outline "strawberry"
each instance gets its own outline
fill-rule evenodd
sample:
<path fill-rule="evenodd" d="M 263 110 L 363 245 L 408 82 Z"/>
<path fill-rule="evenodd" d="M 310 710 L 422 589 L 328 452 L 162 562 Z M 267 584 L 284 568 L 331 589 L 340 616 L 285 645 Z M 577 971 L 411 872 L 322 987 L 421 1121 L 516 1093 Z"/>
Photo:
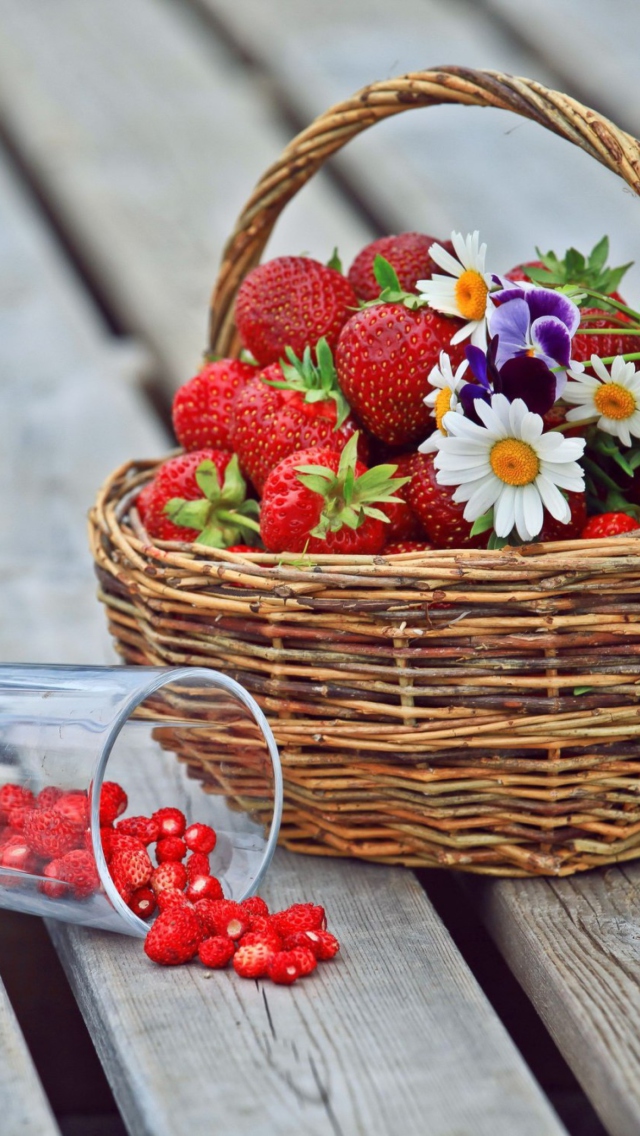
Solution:
<path fill-rule="evenodd" d="M 406 495 L 408 483 L 395 491 L 395 495 L 400 499 L 397 503 L 390 502 L 385 507 L 385 512 L 389 519 L 389 523 L 385 530 L 385 552 L 390 542 L 414 542 L 425 536 L 424 530 L 418 517 L 409 506 Z M 411 477 L 413 460 L 416 455 L 412 452 L 391 459 L 396 466 L 396 477 Z"/>
<path fill-rule="evenodd" d="M 432 388 L 428 377 L 443 351 L 448 352 L 454 369 L 464 358 L 462 345 L 451 346 L 452 335 L 463 325 L 461 321 L 423 307 L 412 310 L 402 302 L 384 302 L 366 307 L 352 316 L 341 332 L 335 354 L 335 362 L 339 383 L 357 418 L 373 435 L 392 445 L 408 445 L 424 439 L 432 425 L 429 409 L 423 401 Z"/>
<path fill-rule="evenodd" d="M 25 818 L 23 831 L 25 840 L 32 851 L 46 859 L 61 857 L 67 852 L 82 846 L 84 839 L 84 827 L 52 808 L 50 809 L 33 809 Z"/>
<path fill-rule="evenodd" d="M 195 823 L 186 828 L 183 837 L 186 847 L 192 852 L 196 852 L 208 854 L 215 848 L 216 842 L 216 833 L 210 826 L 202 823 Z"/>
<path fill-rule="evenodd" d="M 183 812 L 177 808 L 169 807 L 164 807 L 152 813 L 152 819 L 157 823 L 159 836 L 161 838 L 172 836 L 182 837 L 186 829 L 186 818 Z"/>
<path fill-rule="evenodd" d="M 246 942 L 238 946 L 233 957 L 233 967 L 238 975 L 245 978 L 257 978 L 266 975 L 270 963 L 276 953 L 268 942 L 257 938 L 253 943 Z"/>
<path fill-rule="evenodd" d="M 185 892 L 186 898 L 195 903 L 198 900 L 206 898 L 213 900 L 219 900 L 224 898 L 223 890 L 219 880 L 215 877 L 208 874 L 206 875 L 194 875 L 188 881 Z"/>
<path fill-rule="evenodd" d="M 217 935 L 205 939 L 201 942 L 198 950 L 198 954 L 201 961 L 208 969 L 218 969 L 226 967 L 231 958 L 234 956 L 235 946 L 234 941 L 227 937 Z"/>
<path fill-rule="evenodd" d="M 156 867 L 153 871 L 150 880 L 150 884 L 157 898 L 164 889 L 175 889 L 182 891 L 185 887 L 187 883 L 187 873 L 184 864 L 174 861 L 170 861 Z"/>
<path fill-rule="evenodd" d="M 57 878 L 70 884 L 75 898 L 86 898 L 100 889 L 100 879 L 95 861 L 91 852 L 83 849 L 76 849 L 65 854 L 57 862 Z"/>
<path fill-rule="evenodd" d="M 300 356 L 308 344 L 312 349 L 323 336 L 333 349 L 343 325 L 359 304 L 350 282 L 339 272 L 309 257 L 280 257 L 269 260 L 250 271 L 239 288 L 235 306 L 235 321 L 241 341 L 262 367 L 285 357 L 285 348 L 289 347 Z"/>
<path fill-rule="evenodd" d="M 201 876 L 206 876 L 210 875 L 210 864 L 208 854 L 202 852 L 196 851 L 191 853 L 186 862 L 187 875 L 189 880 Z"/>
<path fill-rule="evenodd" d="M 386 543 L 382 550 L 384 556 L 430 550 L 434 547 L 430 542 L 415 540 L 405 540 L 403 541 L 395 541 Z"/>
<path fill-rule="evenodd" d="M 56 811 L 86 828 L 89 822 L 89 801 L 87 793 L 83 791 L 72 791 L 63 794 L 57 799 L 53 806 Z"/>
<path fill-rule="evenodd" d="M 238 904 L 230 900 L 223 899 L 219 900 L 210 900 L 207 909 L 207 917 L 211 922 L 217 934 L 224 934 L 233 939 L 238 939 L 247 932 L 249 925 L 249 917 Z"/>
<path fill-rule="evenodd" d="M 28 805 L 18 805 L 10 809 L 7 816 L 9 826 L 16 832 L 22 832 L 26 815 L 32 810 L 32 806 Z"/>
<path fill-rule="evenodd" d="M 284 551 L 318 553 L 377 553 L 385 541 L 386 514 L 377 506 L 394 499 L 394 490 L 404 484 L 404 479 L 394 480 L 395 466 L 380 465 L 368 470 L 356 457 L 358 435 L 354 435 L 341 453 L 320 447 L 291 454 L 272 470 L 265 484 L 261 509 L 261 536 L 266 548 L 274 553 Z"/>
<path fill-rule="evenodd" d="M 239 941 L 241 945 L 254 942 L 259 940 L 265 942 L 271 947 L 274 952 L 282 949 L 283 943 L 283 939 L 272 920 L 269 916 L 252 915 L 249 930 L 242 936 Z"/>
<path fill-rule="evenodd" d="M 246 484 L 239 471 L 237 457 L 223 450 L 199 450 L 167 460 L 160 466 L 151 484 L 153 488 L 147 500 L 144 523 L 150 536 L 154 539 L 201 543 L 220 548 L 236 543 L 241 535 L 250 536 L 259 529 L 255 516 L 258 512 L 258 502 L 246 499 Z"/>
<path fill-rule="evenodd" d="M 257 917 L 269 917 L 269 908 L 265 901 L 257 895 L 247 897 L 240 905 L 253 921 Z"/>
<path fill-rule="evenodd" d="M 274 955 L 270 960 L 268 965 L 267 972 L 272 981 L 278 984 L 282 984 L 291 985 L 301 974 L 299 962 L 294 951 L 287 951 L 283 950 Z"/>
<path fill-rule="evenodd" d="M 628 316 L 621 312 L 607 314 L 596 308 L 581 308 L 581 323 L 572 341 L 571 353 L 572 359 L 579 361 L 588 361 L 593 353 L 603 358 L 638 352 L 640 348 L 640 336 L 625 334 L 624 326 L 616 327 L 619 320 L 623 324 L 630 321 Z M 581 329 L 605 329 L 613 327 L 615 329 L 602 334 L 581 334 Z"/>
<path fill-rule="evenodd" d="M 131 836 L 124 833 L 117 829 L 101 828 L 101 837 L 105 858 L 109 861 L 117 853 L 123 851 L 136 851 L 140 850 L 145 851 L 145 845 L 141 839 L 135 836 Z M 107 840 L 105 845 L 105 835 Z"/>
<path fill-rule="evenodd" d="M 262 493 L 266 477 L 278 462 L 293 452 L 323 444 L 340 452 L 358 427 L 338 384 L 332 354 L 326 340 L 321 339 L 317 345 L 317 364 L 312 361 L 310 348 L 306 347 L 301 360 L 288 348 L 287 358 L 261 371 L 241 392 L 235 402 L 231 430 L 232 442 L 243 472 L 249 477 L 257 492 Z M 365 438 L 361 436 L 359 443 L 359 456 L 365 461 L 367 452 Z"/>
<path fill-rule="evenodd" d="M 299 931 L 316 930 L 326 927 L 326 918 L 325 911 L 322 906 L 309 903 L 298 903 L 271 915 L 272 921 L 279 933 L 284 937 Z"/>
<path fill-rule="evenodd" d="M 174 907 L 187 907 L 194 911 L 194 907 L 187 898 L 182 890 L 169 886 L 156 892 L 152 887 L 152 889 L 158 908 L 161 911 Z"/>
<path fill-rule="evenodd" d="M 377 299 L 381 289 L 374 273 L 374 263 L 376 256 L 382 256 L 391 264 L 397 275 L 401 288 L 407 292 L 416 292 L 416 282 L 421 279 L 430 278 L 434 272 L 438 273 L 442 271 L 430 257 L 429 250 L 436 238 L 417 232 L 405 232 L 400 234 L 382 237 L 370 243 L 359 252 L 347 273 L 347 277 L 359 299 L 366 301 Z M 455 254 L 451 241 L 437 241 L 441 246 L 451 253 Z"/>
<path fill-rule="evenodd" d="M 158 822 L 149 817 L 143 816 L 134 816 L 125 818 L 117 822 L 115 827 L 117 832 L 126 835 L 138 838 L 142 843 L 146 846 L 157 841 L 159 836 L 159 827 Z"/>
<path fill-rule="evenodd" d="M 582 492 L 573 492 L 567 491 L 565 495 L 570 505 L 571 515 L 569 522 L 565 525 L 554 519 L 549 513 L 545 511 L 542 530 L 535 538 L 535 542 L 545 542 L 563 540 L 570 540 L 579 538 L 587 521 L 587 507 L 586 494 Z"/>
<path fill-rule="evenodd" d="M 0 817 L 6 817 L 10 809 L 17 806 L 27 805 L 33 807 L 36 802 L 34 795 L 30 790 L 16 784 L 11 783 L 7 783 L 0 788 Z"/>
<path fill-rule="evenodd" d="M 118 784 L 114 782 L 104 782 L 101 789 L 100 802 L 100 825 L 113 825 L 116 819 L 126 810 L 128 803 L 127 795 L 122 787 Z"/>
<path fill-rule="evenodd" d="M 49 808 L 53 807 L 63 794 L 63 790 L 54 786 L 46 786 L 38 793 L 35 802 L 36 807 L 41 808 Z"/>
<path fill-rule="evenodd" d="M 340 951 L 340 945 L 336 937 L 325 929 L 311 929 L 295 932 L 287 936 L 283 944 L 285 949 L 289 950 L 302 947 L 311 950 L 318 960 L 325 961 L 334 957 Z"/>
<path fill-rule="evenodd" d="M 298 966 L 299 975 L 303 977 L 313 972 L 317 966 L 317 959 L 312 950 L 307 947 L 298 946 L 287 950 L 287 952 L 293 963 Z"/>
<path fill-rule="evenodd" d="M 187 451 L 195 451 L 203 449 L 232 450 L 230 431 L 231 415 L 233 402 L 238 392 L 256 373 L 255 366 L 235 359 L 225 358 L 205 364 L 195 376 L 178 388 L 174 396 L 172 406 L 172 420 L 177 441 Z"/>
<path fill-rule="evenodd" d="M 183 839 L 177 836 L 168 836 L 159 839 L 156 845 L 156 859 L 158 864 L 169 861 L 182 861 L 186 855 L 187 851 L 187 847 Z"/>
<path fill-rule="evenodd" d="M 583 539 L 596 539 L 615 536 L 638 529 L 640 525 L 635 519 L 625 512 L 610 512 L 593 516 L 589 519 L 579 535 Z"/>
<path fill-rule="evenodd" d="M 121 850 L 114 853 L 109 863 L 110 874 L 116 885 L 120 884 L 133 891 L 149 884 L 155 869 L 145 848 L 133 850 Z"/>
<path fill-rule="evenodd" d="M 216 928 L 216 918 L 218 911 L 218 901 L 206 898 L 196 900 L 193 906 L 196 914 L 202 926 L 205 937 L 215 936 L 220 933 Z M 224 937 L 228 938 L 225 930 Z M 185 899 L 184 894 L 181 898 Z"/>
<path fill-rule="evenodd" d="M 442 486 L 437 482 L 434 464 L 434 453 L 423 454 L 417 453 L 411 467 L 412 473 L 411 480 L 404 491 L 410 506 L 420 519 L 429 539 L 435 548 L 458 547 L 486 547 L 487 533 L 470 536 L 472 525 L 463 518 L 464 504 L 458 504 L 452 501 L 454 489 L 448 486 Z"/>
<path fill-rule="evenodd" d="M 60 861 L 53 859 L 41 870 L 43 878 L 38 886 L 38 890 L 50 898 L 55 899 L 70 896 L 71 889 L 69 884 L 60 880 L 59 871 L 59 867 Z"/>
<path fill-rule="evenodd" d="M 202 938 L 201 928 L 195 913 L 186 907 L 176 907 L 161 911 L 147 934 L 144 945 L 145 952 L 151 960 L 161 965 L 179 965 L 192 959 L 197 954 Z"/>
<path fill-rule="evenodd" d="M 129 900 L 128 905 L 133 913 L 144 919 L 150 917 L 156 909 L 157 905 L 156 898 L 151 888 L 147 887 L 142 887 L 133 892 Z"/>
<path fill-rule="evenodd" d="M 26 841 L 23 835 L 16 833 L 9 837 L 0 850 L 0 867 L 27 872 L 33 872 L 37 866 L 37 857 Z"/>

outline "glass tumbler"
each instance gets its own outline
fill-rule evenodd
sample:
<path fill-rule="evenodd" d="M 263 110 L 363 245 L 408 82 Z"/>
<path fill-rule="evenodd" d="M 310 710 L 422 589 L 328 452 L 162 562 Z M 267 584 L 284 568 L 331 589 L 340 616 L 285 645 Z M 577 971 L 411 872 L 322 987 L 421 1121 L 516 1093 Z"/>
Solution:
<path fill-rule="evenodd" d="M 276 845 L 282 809 L 282 778 L 277 748 L 267 721 L 253 697 L 237 682 L 214 670 L 191 667 L 0 665 L 0 906 L 137 936 L 146 935 L 160 889 L 170 885 L 215 898 L 218 880 L 223 897 L 239 901 L 256 892 L 264 876 Z"/>

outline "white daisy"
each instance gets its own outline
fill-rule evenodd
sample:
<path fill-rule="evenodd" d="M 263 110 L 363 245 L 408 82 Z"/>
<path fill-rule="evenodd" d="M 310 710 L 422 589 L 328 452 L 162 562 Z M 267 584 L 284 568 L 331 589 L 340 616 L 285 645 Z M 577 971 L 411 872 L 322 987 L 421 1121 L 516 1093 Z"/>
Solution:
<path fill-rule="evenodd" d="M 585 448 L 585 438 L 564 438 L 560 432 L 543 432 L 544 425 L 541 416 L 530 411 L 522 399 L 515 399 L 511 404 L 503 394 L 494 394 L 490 403 L 476 399 L 475 408 L 484 425 L 479 425 L 459 414 L 448 413 L 443 420 L 447 435 L 440 438 L 435 463 L 439 484 L 457 486 L 452 498 L 457 502 L 466 502 L 464 518 L 471 523 L 493 507 L 494 513 L 493 526 L 497 536 L 508 537 L 514 527 L 522 540 L 533 540 L 542 529 L 544 508 L 562 524 L 570 521 L 570 506 L 560 490 L 579 491 L 584 490 L 584 472 L 577 463 Z"/>
<path fill-rule="evenodd" d="M 493 286 L 492 275 L 485 272 L 486 244 L 479 245 L 479 232 L 475 231 L 464 239 L 461 233 L 452 232 L 451 238 L 458 260 L 437 243 L 430 246 L 429 255 L 448 275 L 434 274 L 431 279 L 419 280 L 416 286 L 430 307 L 445 314 L 464 319 L 468 321 L 450 340 L 455 345 L 470 336 L 473 344 L 482 347 L 486 346 L 486 326 L 487 314 L 494 307 L 489 294 Z"/>
<path fill-rule="evenodd" d="M 609 372 L 599 356 L 591 355 L 591 363 L 595 374 L 577 372 L 570 369 L 568 375 L 572 381 L 567 383 L 562 396 L 565 401 L 578 405 L 566 414 L 567 421 L 577 421 L 597 417 L 597 425 L 599 429 L 618 438 L 626 446 L 632 446 L 632 436 L 640 439 L 640 372 L 636 370 L 633 362 L 627 361 L 621 356 L 615 357 Z"/>
<path fill-rule="evenodd" d="M 433 367 L 427 379 L 433 389 L 424 399 L 425 405 L 429 407 L 439 430 L 444 433 L 442 424 L 444 416 L 448 411 L 464 412 L 458 398 L 458 392 L 464 384 L 463 377 L 468 367 L 468 360 L 463 360 L 458 366 L 454 375 L 449 355 L 443 351 L 440 355 L 439 364 Z"/>

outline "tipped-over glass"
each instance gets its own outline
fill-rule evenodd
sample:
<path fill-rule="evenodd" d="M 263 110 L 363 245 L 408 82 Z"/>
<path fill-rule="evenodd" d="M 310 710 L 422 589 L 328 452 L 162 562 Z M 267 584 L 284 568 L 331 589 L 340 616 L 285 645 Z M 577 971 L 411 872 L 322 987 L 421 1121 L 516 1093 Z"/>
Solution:
<path fill-rule="evenodd" d="M 221 673 L 203 668 L 100 667 L 3 664 L 0 668 L 0 906 L 143 937 L 149 929 L 127 883 L 125 887 L 109 865 L 111 832 L 131 832 L 130 817 L 150 817 L 161 808 L 179 809 L 189 826 L 208 825 L 217 836 L 209 857 L 211 875 L 219 880 L 225 897 L 238 901 L 256 892 L 270 862 L 277 840 L 282 808 L 282 779 L 276 743 L 262 711 L 245 688 Z M 154 868 L 159 854 L 157 841 L 146 847 Z M 195 851 L 188 848 L 180 861 L 188 868 Z"/>

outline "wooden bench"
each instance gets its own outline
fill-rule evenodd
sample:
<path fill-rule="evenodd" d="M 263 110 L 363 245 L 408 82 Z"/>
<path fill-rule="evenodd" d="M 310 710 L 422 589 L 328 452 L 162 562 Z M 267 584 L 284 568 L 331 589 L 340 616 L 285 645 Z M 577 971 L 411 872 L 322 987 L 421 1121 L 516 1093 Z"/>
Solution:
<path fill-rule="evenodd" d="M 381 0 L 302 6 L 294 0 L 203 0 L 87 6 L 80 0 L 59 0 L 54 11 L 0 1 L 0 130 L 24 180 L 0 163 L 0 404 L 5 431 L 0 557 L 4 595 L 0 655 L 4 661 L 113 662 L 94 588 L 82 518 L 104 476 L 125 457 L 160 455 L 171 445 L 142 391 L 152 381 L 167 394 L 186 378 L 201 354 L 208 294 L 223 241 L 257 177 L 300 123 L 372 77 L 444 61 L 501 67 L 571 89 L 572 73 L 560 74 L 558 58 L 542 63 L 499 17 L 499 0 L 450 6 L 407 0 L 400 31 L 396 14 Z M 48 926 L 130 1131 L 164 1136 L 215 1129 L 240 1133 L 317 1131 L 347 1134 L 558 1133 L 565 1131 L 411 872 L 365 864 L 297 857 L 278 851 L 263 894 L 279 906 L 305 895 L 323 897 L 345 954 L 309 984 L 286 991 L 189 968 L 165 973 L 149 966 L 135 941 L 54 924 Z M 325 259 L 337 242 L 346 262 L 376 230 L 481 228 L 497 258 L 529 256 L 532 246 L 590 245 L 608 230 L 617 262 L 638 255 L 637 203 L 581 153 L 517 120 L 455 108 L 403 117 L 362 138 L 286 210 L 269 252 L 306 251 Z M 565 881 L 463 881 L 449 876 L 460 903 L 474 903 L 610 1133 L 628 1136 L 640 1129 L 638 869 L 628 866 Z M 471 177 L 491 147 L 491 193 Z M 553 185 L 531 179 L 530 153 L 534 148 L 539 168 L 553 169 Z M 611 94 L 596 76 L 592 102 Z"/>

